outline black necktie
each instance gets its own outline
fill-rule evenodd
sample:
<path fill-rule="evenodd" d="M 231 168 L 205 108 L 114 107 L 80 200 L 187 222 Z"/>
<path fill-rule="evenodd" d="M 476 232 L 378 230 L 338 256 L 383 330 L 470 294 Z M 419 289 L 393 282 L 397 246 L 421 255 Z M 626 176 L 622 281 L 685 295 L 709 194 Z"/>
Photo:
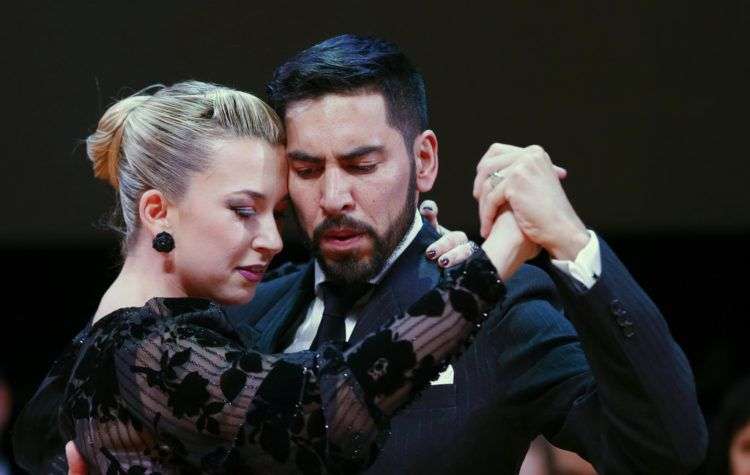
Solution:
<path fill-rule="evenodd" d="M 345 319 L 347 314 L 355 303 L 359 299 L 373 287 L 373 284 L 366 283 L 345 285 L 337 284 L 330 282 L 325 282 L 320 285 L 323 293 L 324 308 L 320 325 L 310 348 L 314 350 L 324 343 L 331 341 L 346 341 Z"/>

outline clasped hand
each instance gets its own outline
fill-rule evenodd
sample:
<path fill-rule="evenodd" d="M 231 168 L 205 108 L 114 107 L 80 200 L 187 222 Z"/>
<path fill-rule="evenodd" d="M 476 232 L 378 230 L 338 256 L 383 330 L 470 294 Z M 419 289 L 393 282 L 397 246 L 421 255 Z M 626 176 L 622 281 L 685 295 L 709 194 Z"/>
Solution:
<path fill-rule="evenodd" d="M 491 258 L 495 255 L 501 255 L 500 262 L 493 262 L 502 275 L 506 266 L 514 270 L 524 261 L 535 257 L 543 247 L 553 258 L 573 261 L 590 238 L 586 228 L 574 210 L 561 186 L 561 181 L 567 174 L 566 170 L 553 164 L 552 160 L 542 147 L 534 145 L 525 148 L 496 143 L 489 147 L 477 166 L 477 173 L 474 181 L 473 194 L 479 203 L 480 233 L 486 240 L 483 246 Z"/>

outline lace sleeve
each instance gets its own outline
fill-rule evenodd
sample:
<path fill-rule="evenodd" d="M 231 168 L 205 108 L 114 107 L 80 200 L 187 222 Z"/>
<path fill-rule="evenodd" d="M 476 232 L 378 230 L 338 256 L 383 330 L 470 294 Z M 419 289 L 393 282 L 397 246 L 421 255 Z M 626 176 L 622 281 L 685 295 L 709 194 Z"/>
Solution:
<path fill-rule="evenodd" d="M 323 465 L 345 472 L 364 468 L 376 454 L 390 414 L 405 403 L 463 348 L 485 316 L 487 309 L 501 298 L 504 290 L 488 260 L 481 253 L 450 274 L 403 315 L 395 316 L 389 324 L 346 351 L 333 344 L 325 345 L 316 354 L 266 355 L 244 349 L 238 341 L 194 319 L 156 320 L 143 339 L 129 338 L 122 344 L 115 357 L 122 397 L 129 411 L 155 434 L 157 453 L 171 463 L 209 471 L 219 469 L 233 473 L 252 470 L 278 469 L 279 465 L 292 465 L 304 470 Z"/>

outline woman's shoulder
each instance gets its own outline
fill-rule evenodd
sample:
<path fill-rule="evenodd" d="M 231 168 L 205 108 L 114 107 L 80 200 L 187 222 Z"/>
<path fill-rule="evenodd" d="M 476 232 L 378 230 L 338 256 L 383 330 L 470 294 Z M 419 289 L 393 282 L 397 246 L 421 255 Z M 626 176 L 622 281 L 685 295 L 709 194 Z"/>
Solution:
<path fill-rule="evenodd" d="M 199 336 L 204 333 L 209 334 L 219 334 L 226 337 L 235 333 L 222 308 L 217 304 L 207 299 L 184 297 L 179 298 L 153 297 L 140 307 L 129 307 L 118 309 L 97 321 L 93 327 L 94 333 L 103 336 L 125 336 L 135 339 L 143 339 L 155 331 L 165 332 L 179 329 L 184 332 Z"/>

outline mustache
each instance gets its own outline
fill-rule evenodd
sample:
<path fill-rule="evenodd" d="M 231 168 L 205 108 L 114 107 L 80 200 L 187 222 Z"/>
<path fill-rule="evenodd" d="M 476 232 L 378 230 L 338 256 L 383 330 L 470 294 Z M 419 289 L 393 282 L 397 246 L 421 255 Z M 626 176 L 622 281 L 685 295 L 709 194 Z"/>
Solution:
<path fill-rule="evenodd" d="M 340 215 L 333 217 L 327 218 L 323 221 L 314 229 L 312 242 L 316 245 L 320 242 L 323 234 L 331 230 L 342 228 L 350 229 L 357 233 L 367 234 L 373 237 L 377 237 L 375 230 L 368 224 L 355 219 L 346 215 Z"/>

